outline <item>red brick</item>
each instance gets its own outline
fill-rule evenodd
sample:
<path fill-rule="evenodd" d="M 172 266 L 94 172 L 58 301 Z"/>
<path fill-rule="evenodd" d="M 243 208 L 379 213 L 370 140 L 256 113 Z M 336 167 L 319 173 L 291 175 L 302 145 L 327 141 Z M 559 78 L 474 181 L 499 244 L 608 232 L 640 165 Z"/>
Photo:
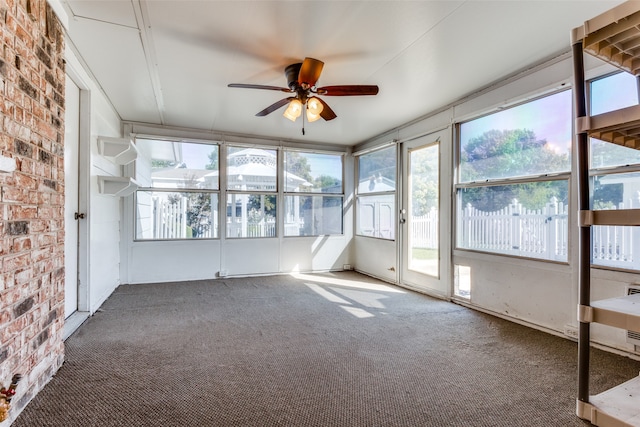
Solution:
<path fill-rule="evenodd" d="M 44 232 L 49 231 L 49 221 L 43 219 L 41 220 L 40 219 L 36 220 L 30 221 L 30 229 L 32 234 Z"/>
<path fill-rule="evenodd" d="M 30 264 L 31 260 L 31 254 L 27 253 L 26 254 L 22 254 L 11 256 L 7 256 L 4 260 L 4 269 L 7 271 L 11 271 L 26 267 Z"/>
<path fill-rule="evenodd" d="M 36 236 L 36 247 L 43 248 L 41 247 L 49 246 L 55 243 L 56 241 L 56 234 L 54 233 L 46 233 L 44 234 L 40 234 Z"/>
<path fill-rule="evenodd" d="M 50 257 L 52 253 L 52 248 L 50 247 L 46 247 L 48 248 L 44 248 L 33 250 L 31 253 L 31 258 L 34 263 L 38 262 Z"/>
<path fill-rule="evenodd" d="M 37 207 L 33 206 L 8 205 L 9 216 L 8 219 L 10 220 L 33 219 L 37 218 L 37 214 L 38 212 Z"/>
<path fill-rule="evenodd" d="M 29 204 L 31 202 L 30 197 L 29 191 L 24 188 L 20 188 L 4 187 L 2 193 L 2 202 L 16 202 L 25 204 Z"/>
<path fill-rule="evenodd" d="M 28 236 L 29 237 L 22 237 L 16 238 L 13 240 L 12 251 L 15 253 L 20 252 L 31 249 L 32 247 L 32 237 Z"/>
<path fill-rule="evenodd" d="M 25 0 L 3 0 L 4 19 L 0 31 L 1 46 L 0 55 L 5 64 L 0 89 L 0 153 L 16 159 L 17 172 L 1 175 L 2 195 L 0 204 L 0 341 L 11 349 L 8 359 L 0 361 L 0 372 L 21 370 L 29 383 L 24 386 L 37 392 L 61 364 L 64 349 L 61 337 L 64 300 L 64 275 L 57 272 L 63 272 L 64 234 L 63 208 L 64 204 L 64 173 L 63 144 L 64 124 L 58 121 L 64 117 L 64 98 L 61 90 L 64 86 L 64 39 L 60 34 L 54 35 L 50 58 L 39 54 L 36 50 L 46 38 L 47 16 L 53 17 L 46 0 L 32 0 L 33 13 L 27 14 Z M 29 226 L 26 235 L 7 236 L 6 224 L 11 221 L 27 221 Z M 36 304 L 17 319 L 7 318 L 7 313 L 12 314 L 12 307 L 31 298 Z M 17 153 L 15 139 L 32 148 Z M 48 365 L 36 375 L 31 375 L 35 366 L 42 365 L 43 361 Z M 42 163 L 39 149 L 50 153 L 51 157 Z M 50 318 L 52 307 L 60 314 Z M 48 96 L 51 103 L 49 107 L 44 106 Z M 55 21 L 53 27 L 60 29 L 60 24 Z"/>
<path fill-rule="evenodd" d="M 16 174 L 16 185 L 21 188 L 27 189 L 31 189 L 33 190 L 37 188 L 37 180 L 34 178 L 24 174 Z"/>

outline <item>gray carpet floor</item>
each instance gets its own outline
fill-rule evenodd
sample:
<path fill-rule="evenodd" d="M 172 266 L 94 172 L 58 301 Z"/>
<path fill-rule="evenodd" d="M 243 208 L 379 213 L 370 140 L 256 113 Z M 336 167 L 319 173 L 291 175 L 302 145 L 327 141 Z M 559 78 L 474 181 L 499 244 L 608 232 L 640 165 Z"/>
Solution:
<path fill-rule="evenodd" d="M 282 276 L 120 286 L 97 313 L 66 341 L 66 363 L 14 422 L 14 427 L 63 426 L 509 426 L 589 426 L 575 416 L 577 343 L 450 303 L 398 288 L 354 272 L 300 276 Z M 594 349 L 592 356 L 591 392 L 596 393 L 639 374 L 640 362 Z"/>

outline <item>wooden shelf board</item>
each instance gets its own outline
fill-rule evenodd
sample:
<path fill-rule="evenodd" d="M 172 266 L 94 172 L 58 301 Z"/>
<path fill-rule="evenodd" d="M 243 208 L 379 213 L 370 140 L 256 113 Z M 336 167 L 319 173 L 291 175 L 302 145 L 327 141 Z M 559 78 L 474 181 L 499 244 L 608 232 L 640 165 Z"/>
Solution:
<path fill-rule="evenodd" d="M 629 330 L 640 333 L 640 294 L 633 294 L 626 296 L 596 301 L 592 302 L 591 306 L 593 310 L 593 317 L 592 321 L 598 323 Z M 639 392 L 637 405 L 640 409 L 640 394 Z"/>
<path fill-rule="evenodd" d="M 580 211 L 579 213 L 580 225 L 602 225 L 625 226 L 640 226 L 640 209 L 617 209 L 615 210 L 598 210 Z"/>
<path fill-rule="evenodd" d="M 584 51 L 634 75 L 640 75 L 640 2 L 634 1 L 627 1 L 587 21 L 580 27 L 573 30 L 572 41 L 582 40 Z"/>
<path fill-rule="evenodd" d="M 578 123 L 578 132 L 587 132 L 590 137 L 598 139 L 618 145 L 634 149 L 640 150 L 640 105 L 636 105 L 609 112 L 584 118 Z"/>

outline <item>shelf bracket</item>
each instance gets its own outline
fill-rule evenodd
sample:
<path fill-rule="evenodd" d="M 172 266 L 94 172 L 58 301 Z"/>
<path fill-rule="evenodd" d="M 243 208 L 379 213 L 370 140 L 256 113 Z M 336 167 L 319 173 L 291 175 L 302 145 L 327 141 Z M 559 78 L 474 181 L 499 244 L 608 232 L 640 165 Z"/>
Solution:
<path fill-rule="evenodd" d="M 591 129 L 591 123 L 590 116 L 582 116 L 575 119 L 575 125 L 576 133 L 583 133 L 587 132 L 587 130 Z"/>
<path fill-rule="evenodd" d="M 578 305 L 577 318 L 578 321 L 584 323 L 591 323 L 593 320 L 593 310 L 592 306 Z"/>
<path fill-rule="evenodd" d="M 592 226 L 594 223 L 594 218 L 595 216 L 594 211 L 588 210 L 583 210 L 579 211 L 579 226 L 582 227 Z"/>

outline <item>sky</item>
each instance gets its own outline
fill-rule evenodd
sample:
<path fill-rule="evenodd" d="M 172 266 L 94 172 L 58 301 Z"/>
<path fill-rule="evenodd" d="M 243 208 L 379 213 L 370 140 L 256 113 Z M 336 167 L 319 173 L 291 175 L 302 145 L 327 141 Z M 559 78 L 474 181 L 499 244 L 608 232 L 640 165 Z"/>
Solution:
<path fill-rule="evenodd" d="M 480 136 L 485 132 L 494 129 L 502 131 L 507 130 L 523 129 L 532 130 L 538 139 L 545 139 L 556 150 L 561 153 L 568 153 L 571 147 L 572 133 L 572 94 L 569 89 L 540 99 L 507 109 L 464 123 L 461 127 L 461 140 L 463 145 L 471 139 Z"/>

